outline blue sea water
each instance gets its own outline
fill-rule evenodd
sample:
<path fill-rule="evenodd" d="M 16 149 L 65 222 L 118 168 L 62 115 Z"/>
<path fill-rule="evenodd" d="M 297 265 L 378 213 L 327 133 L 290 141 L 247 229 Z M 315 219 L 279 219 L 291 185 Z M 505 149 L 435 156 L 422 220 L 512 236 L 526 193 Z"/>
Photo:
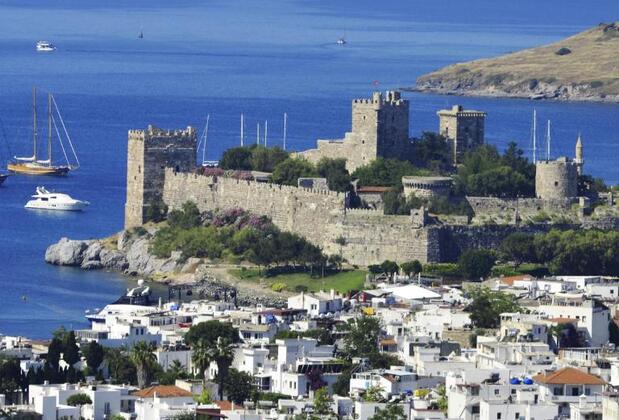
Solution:
<path fill-rule="evenodd" d="M 109 235 L 122 228 L 125 187 L 127 130 L 153 124 L 167 128 L 202 126 L 210 113 L 208 159 L 217 159 L 225 149 L 239 143 L 239 114 L 246 115 L 248 139 L 254 139 L 256 124 L 269 120 L 269 145 L 282 144 L 282 113 L 288 112 L 288 147 L 297 150 L 311 147 L 318 137 L 337 137 L 350 127 L 350 99 L 368 96 L 372 90 L 411 86 L 418 75 L 453 62 L 492 56 L 556 40 L 604 21 L 619 20 L 619 5 L 615 0 L 567 1 L 562 0 L 503 2 L 485 0 L 397 1 L 344 0 L 216 1 L 100 1 L 0 0 L 0 117 L 12 154 L 30 154 L 31 87 L 53 92 L 79 153 L 82 168 L 63 179 L 12 176 L 0 189 L 0 333 L 46 338 L 59 324 L 79 329 L 85 325 L 84 310 L 102 306 L 117 297 L 131 281 L 115 274 L 49 266 L 42 261 L 46 246 L 62 237 L 93 238 Z M 411 135 L 437 128 L 436 110 L 458 103 L 487 112 L 487 141 L 503 148 L 512 139 L 529 151 L 532 110 L 537 108 L 540 121 L 553 120 L 553 155 L 571 155 L 578 131 L 583 134 L 587 171 L 614 184 L 619 183 L 619 105 L 543 102 L 406 94 L 411 103 Z M 52 214 L 27 211 L 22 207 L 37 184 L 61 190 L 93 203 L 83 214 Z M 50 54 L 35 53 L 33 44 L 42 39 L 55 43 L 59 50 Z M 344 48 L 334 44 L 341 35 L 349 41 Z M 141 29 L 145 39 L 136 38 Z"/>

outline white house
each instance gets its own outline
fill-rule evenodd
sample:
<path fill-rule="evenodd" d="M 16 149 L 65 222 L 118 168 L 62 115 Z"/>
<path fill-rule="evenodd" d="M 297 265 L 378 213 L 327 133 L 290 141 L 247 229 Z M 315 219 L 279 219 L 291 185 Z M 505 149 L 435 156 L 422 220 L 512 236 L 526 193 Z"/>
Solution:
<path fill-rule="evenodd" d="M 170 419 L 180 414 L 189 413 L 195 413 L 196 405 L 190 392 L 173 385 L 157 385 L 137 391 L 132 394 L 136 399 L 135 404 L 135 412 L 137 416 L 137 420 L 166 419 Z"/>
<path fill-rule="evenodd" d="M 298 295 L 288 298 L 288 308 L 291 309 L 307 310 L 308 315 L 313 316 L 341 311 L 343 303 L 342 298 L 337 296 L 334 290 L 331 290 L 328 294 L 323 292 L 313 293 L 305 293 L 303 292 Z"/>

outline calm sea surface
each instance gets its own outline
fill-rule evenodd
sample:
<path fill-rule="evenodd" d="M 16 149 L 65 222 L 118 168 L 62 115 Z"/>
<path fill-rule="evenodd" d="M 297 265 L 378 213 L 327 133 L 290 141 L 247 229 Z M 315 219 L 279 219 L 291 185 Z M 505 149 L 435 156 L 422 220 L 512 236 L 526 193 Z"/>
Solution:
<path fill-rule="evenodd" d="M 45 247 L 61 237 L 94 238 L 108 235 L 122 229 L 125 183 L 127 130 L 153 124 L 166 128 L 202 126 L 210 113 L 208 159 L 217 159 L 224 149 L 239 143 L 239 115 L 245 113 L 248 139 L 255 139 L 256 124 L 268 120 L 270 145 L 282 144 L 282 113 L 288 112 L 288 148 L 299 150 L 313 146 L 317 137 L 337 137 L 350 127 L 350 99 L 368 96 L 378 83 L 380 90 L 412 85 L 417 76 L 452 62 L 490 56 L 553 41 L 603 21 L 619 20 L 619 4 L 613 0 L 591 0 L 586 3 L 565 0 L 502 2 L 483 0 L 465 1 L 326 1 L 168 1 L 96 2 L 9 1 L 0 0 L 0 118 L 8 141 L 0 145 L 5 160 L 8 154 L 30 154 L 31 87 L 53 91 L 77 148 L 83 168 L 63 179 L 12 177 L 0 189 L 0 333 L 45 338 L 57 326 L 84 327 L 84 310 L 105 306 L 130 284 L 119 275 L 48 266 L 43 261 Z M 540 121 L 553 120 L 553 155 L 571 154 L 578 131 L 584 136 L 587 171 L 612 183 L 619 183 L 619 105 L 460 98 L 410 94 L 412 135 L 437 128 L 436 110 L 458 103 L 487 112 L 487 140 L 502 147 L 513 139 L 529 151 L 532 110 L 537 108 Z M 27 211 L 22 207 L 40 183 L 93 203 L 83 214 L 52 214 Z M 40 39 L 55 43 L 59 49 L 52 54 L 36 53 L 33 46 Z M 342 35 L 349 43 L 343 48 L 334 44 Z M 145 38 L 136 39 L 141 29 Z"/>

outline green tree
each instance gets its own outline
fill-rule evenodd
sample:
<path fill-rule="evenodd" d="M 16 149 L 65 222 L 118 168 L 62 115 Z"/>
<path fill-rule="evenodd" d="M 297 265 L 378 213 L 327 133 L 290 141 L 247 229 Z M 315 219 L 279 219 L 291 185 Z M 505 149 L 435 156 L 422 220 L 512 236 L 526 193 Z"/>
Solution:
<path fill-rule="evenodd" d="M 238 330 L 228 323 L 221 322 L 216 320 L 212 320 L 204 322 L 193 325 L 185 335 L 184 339 L 187 344 L 192 345 L 199 341 L 203 341 L 214 346 L 217 342 L 218 337 L 222 337 L 233 343 L 239 342 L 240 338 L 238 334 Z"/>
<path fill-rule="evenodd" d="M 414 261 L 409 261 L 401 264 L 401 268 L 404 273 L 408 276 L 415 275 L 419 273 L 421 273 L 423 268 L 421 263 L 417 260 L 412 260 Z"/>
<path fill-rule="evenodd" d="M 452 163 L 451 150 L 446 138 L 437 133 L 427 132 L 423 132 L 421 137 L 413 140 L 413 155 L 417 164 L 437 172 L 443 172 L 451 169 Z"/>
<path fill-rule="evenodd" d="M 320 416 L 328 416 L 333 414 L 331 407 L 331 397 L 330 399 L 326 386 L 315 391 L 314 398 L 314 413 Z"/>
<path fill-rule="evenodd" d="M 48 347 L 48 353 L 46 358 L 46 362 L 51 366 L 57 370 L 58 370 L 60 366 L 59 363 L 61 355 L 64 351 L 63 341 L 59 338 L 54 337 L 50 343 Z"/>
<path fill-rule="evenodd" d="M 346 323 L 338 325 L 338 329 L 345 334 L 343 338 L 343 347 L 342 352 L 347 358 L 358 357 L 366 357 L 378 353 L 378 342 L 381 331 L 381 326 L 378 318 L 363 315 L 359 317 L 350 319 Z"/>
<path fill-rule="evenodd" d="M 380 265 L 383 272 L 390 274 L 398 273 L 399 271 L 399 267 L 397 263 L 393 261 L 388 260 L 384 260 Z"/>
<path fill-rule="evenodd" d="M 391 402 L 386 405 L 384 409 L 378 409 L 374 415 L 368 420 L 405 420 L 409 417 L 405 413 L 403 407 L 397 403 Z"/>
<path fill-rule="evenodd" d="M 90 397 L 86 394 L 82 393 L 78 393 L 70 396 L 67 399 L 67 405 L 73 406 L 75 407 L 79 407 L 80 415 L 81 418 L 81 410 L 83 405 L 92 404 L 92 401 Z"/>
<path fill-rule="evenodd" d="M 471 321 L 476 328 L 497 328 L 500 324 L 500 314 L 504 313 L 523 312 L 523 309 L 517 304 L 515 296 L 501 292 L 493 291 L 486 287 L 474 287 L 466 290 L 472 302 L 464 309 L 469 312 Z"/>
<path fill-rule="evenodd" d="M 223 169 L 238 170 L 252 170 L 251 159 L 252 153 L 251 151 L 252 149 L 248 147 L 235 147 L 227 150 L 223 153 L 222 157 L 219 162 L 219 166 Z"/>
<path fill-rule="evenodd" d="M 130 354 L 130 359 L 136 367 L 137 373 L 138 386 L 141 388 L 147 386 L 151 377 L 154 366 L 157 362 L 154 352 L 155 348 L 152 344 L 145 341 L 138 341 L 132 348 Z"/>
<path fill-rule="evenodd" d="M 27 377 L 22 373 L 19 362 L 16 358 L 8 357 L 0 355 L 0 394 L 4 394 L 7 400 L 7 404 L 16 403 L 15 397 L 18 391 L 26 392 L 28 387 Z"/>
<path fill-rule="evenodd" d="M 438 395 L 439 393 L 438 406 L 439 410 L 444 411 L 442 412 L 447 412 L 448 408 L 448 400 L 446 391 L 446 387 L 443 383 L 438 386 Z"/>
<path fill-rule="evenodd" d="M 299 177 L 314 177 L 318 175 L 316 170 L 312 163 L 302 158 L 289 158 L 277 164 L 274 168 L 270 178 L 272 182 L 277 184 L 297 186 Z"/>
<path fill-rule="evenodd" d="M 198 397 L 194 397 L 194 399 L 197 403 L 202 405 L 211 404 L 213 401 L 211 396 L 208 390 L 207 389 L 203 389 L 201 393 Z"/>
<path fill-rule="evenodd" d="M 122 349 L 114 348 L 108 348 L 104 350 L 106 352 L 104 360 L 108 367 L 112 378 L 112 383 L 117 384 L 126 384 L 124 383 L 135 384 L 137 381 L 137 374 L 135 365 L 131 361 L 129 357 L 125 354 Z"/>
<path fill-rule="evenodd" d="M 171 228 L 176 228 L 187 229 L 199 226 L 201 225 L 201 214 L 196 204 L 191 201 L 187 201 L 182 206 L 182 210 L 173 210 L 168 213 L 168 222 Z"/>
<path fill-rule="evenodd" d="M 214 351 L 213 347 L 204 340 L 199 340 L 193 342 L 191 346 L 192 352 L 192 362 L 199 372 L 202 378 L 204 385 L 207 380 L 207 370 L 210 364 L 214 359 Z"/>
<path fill-rule="evenodd" d="M 80 361 L 79 349 L 77 345 L 74 331 L 70 331 L 66 336 L 65 340 L 63 344 L 63 360 L 71 366 Z"/>
<path fill-rule="evenodd" d="M 535 249 L 535 243 L 533 235 L 521 232 L 517 232 L 510 235 L 502 241 L 499 247 L 499 252 L 503 258 L 514 262 L 518 266 L 524 262 L 530 261 L 534 261 L 536 256 Z"/>
<path fill-rule="evenodd" d="M 456 189 L 459 193 L 473 196 L 526 197 L 532 197 L 535 193 L 535 168 L 523 155 L 523 151 L 517 148 L 516 144 L 511 142 L 503 155 L 500 155 L 495 146 L 484 145 L 465 153 L 456 178 Z"/>
<path fill-rule="evenodd" d="M 365 392 L 363 396 L 363 400 L 370 402 L 379 402 L 383 400 L 384 400 L 383 394 L 384 390 L 381 386 L 370 386 Z"/>
<path fill-rule="evenodd" d="M 105 355 L 105 348 L 93 340 L 83 347 L 83 352 L 88 366 L 94 373 L 98 370 L 104 359 Z"/>
<path fill-rule="evenodd" d="M 345 192 L 351 190 L 351 177 L 346 168 L 346 159 L 332 159 L 323 157 L 316 166 L 317 171 L 320 176 L 326 178 L 328 183 L 329 189 L 333 191 Z"/>
<path fill-rule="evenodd" d="M 403 176 L 416 175 L 427 175 L 432 173 L 427 170 L 414 167 L 410 162 L 393 159 L 386 159 L 379 157 L 368 164 L 358 168 L 352 174 L 352 179 L 358 179 L 359 186 L 389 186 L 398 189 L 402 186 L 401 180 Z"/>
<path fill-rule="evenodd" d="M 261 146 L 252 147 L 252 154 L 250 159 L 252 170 L 267 172 L 273 172 L 274 168 L 280 163 L 286 160 L 289 156 L 287 152 L 278 147 L 268 148 Z"/>
<path fill-rule="evenodd" d="M 219 337 L 214 348 L 214 360 L 217 364 L 218 368 L 217 376 L 217 380 L 219 387 L 219 396 L 220 400 L 223 400 L 225 378 L 229 375 L 230 366 L 234 357 L 234 347 L 231 340 L 223 337 Z"/>
<path fill-rule="evenodd" d="M 249 400 L 255 387 L 254 384 L 254 380 L 252 376 L 245 372 L 241 372 L 235 369 L 230 369 L 224 380 L 223 386 L 227 397 L 229 401 L 233 401 L 237 404 L 242 404 L 244 401 Z"/>
<path fill-rule="evenodd" d="M 149 205 L 146 210 L 146 221 L 152 221 L 156 223 L 161 222 L 166 219 L 168 211 L 168 207 L 163 201 L 161 197 L 159 197 Z"/>
<path fill-rule="evenodd" d="M 472 249 L 464 252 L 460 257 L 458 261 L 458 268 L 461 274 L 467 279 L 476 280 L 487 277 L 490 273 L 496 259 L 495 255 L 492 251 L 484 249 L 476 250 Z"/>

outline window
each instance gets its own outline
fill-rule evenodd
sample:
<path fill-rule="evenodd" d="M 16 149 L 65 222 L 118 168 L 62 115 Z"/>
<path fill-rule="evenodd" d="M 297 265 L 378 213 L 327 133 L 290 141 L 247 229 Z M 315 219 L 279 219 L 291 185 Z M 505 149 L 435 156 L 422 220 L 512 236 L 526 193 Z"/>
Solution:
<path fill-rule="evenodd" d="M 518 420 L 520 418 L 520 414 L 521 413 L 517 412 L 515 414 L 515 419 Z"/>
<path fill-rule="evenodd" d="M 555 387 L 553 391 L 553 395 L 558 396 L 562 396 L 563 394 L 563 387 Z"/>
<path fill-rule="evenodd" d="M 501 419 L 502 414 L 501 413 L 497 413 L 496 419 L 499 420 Z"/>
<path fill-rule="evenodd" d="M 476 405 L 472 407 L 472 409 L 471 413 L 474 414 L 479 414 L 480 410 L 480 409 L 479 405 Z"/>
<path fill-rule="evenodd" d="M 572 387 L 571 395 L 574 396 L 579 396 L 580 392 L 578 391 L 580 391 L 579 387 Z"/>
<path fill-rule="evenodd" d="M 499 395 L 499 391 L 500 393 L 499 389 L 495 389 L 494 391 L 494 395 Z"/>

